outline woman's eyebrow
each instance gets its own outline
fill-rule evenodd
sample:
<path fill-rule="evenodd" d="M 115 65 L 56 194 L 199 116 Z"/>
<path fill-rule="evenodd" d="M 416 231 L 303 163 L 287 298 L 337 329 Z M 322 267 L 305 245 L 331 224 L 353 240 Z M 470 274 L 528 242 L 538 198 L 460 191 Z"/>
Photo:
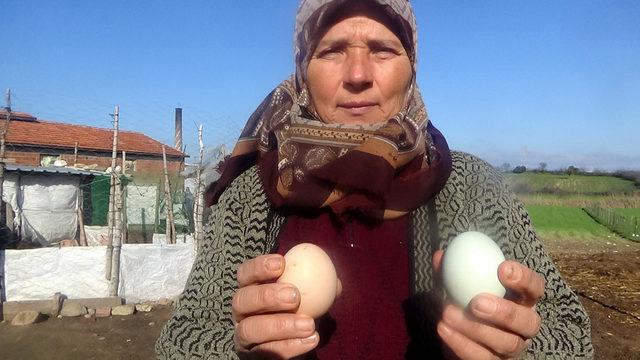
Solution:
<path fill-rule="evenodd" d="M 317 50 L 321 50 L 326 48 L 339 49 L 343 49 L 349 46 L 350 42 L 349 38 L 342 38 L 338 37 L 336 38 L 326 39 L 319 42 L 316 48 Z M 370 39 L 366 40 L 367 46 L 371 48 L 390 48 L 397 49 L 404 48 L 401 42 L 394 39 L 379 39 Z"/>

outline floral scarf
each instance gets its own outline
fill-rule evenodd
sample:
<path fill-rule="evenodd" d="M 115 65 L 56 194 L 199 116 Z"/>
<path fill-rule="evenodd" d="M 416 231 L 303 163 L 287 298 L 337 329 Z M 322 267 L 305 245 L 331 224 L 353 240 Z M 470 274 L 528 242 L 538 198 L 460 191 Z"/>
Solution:
<path fill-rule="evenodd" d="M 437 194 L 444 185 L 451 170 L 451 159 L 446 140 L 430 121 L 424 104 L 415 83 L 416 44 L 415 19 L 408 0 L 362 0 L 382 7 L 391 18 L 398 23 L 399 35 L 414 67 L 414 78 L 408 90 L 406 106 L 388 121 L 367 125 L 326 124 L 320 120 L 309 105 L 310 101 L 305 84 L 306 67 L 313 49 L 312 40 L 327 18 L 342 6 L 348 6 L 348 0 L 303 0 L 298 10 L 295 41 L 296 74 L 281 84 L 268 95 L 249 119 L 232 153 L 222 166 L 220 179 L 208 187 L 206 197 L 208 206 L 215 203 L 229 184 L 246 169 L 258 164 L 263 185 L 270 200 L 276 207 L 291 209 L 316 209 L 328 207 L 339 216 L 355 213 L 378 219 L 397 218 L 418 207 Z"/>

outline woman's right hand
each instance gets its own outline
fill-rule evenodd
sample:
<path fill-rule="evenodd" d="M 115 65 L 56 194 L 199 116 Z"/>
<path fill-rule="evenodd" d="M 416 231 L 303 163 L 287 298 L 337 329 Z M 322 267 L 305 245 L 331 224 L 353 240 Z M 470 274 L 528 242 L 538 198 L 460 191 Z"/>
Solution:
<path fill-rule="evenodd" d="M 288 359 L 309 352 L 317 346 L 319 341 L 319 336 L 315 329 L 314 319 L 309 316 L 294 314 L 300 303 L 300 295 L 298 290 L 294 285 L 274 282 L 283 272 L 285 265 L 284 256 L 275 254 L 261 256 L 248 260 L 239 266 L 237 273 L 237 279 L 239 287 L 232 300 L 233 319 L 235 324 L 234 339 L 236 350 L 243 357 L 271 358 Z"/>

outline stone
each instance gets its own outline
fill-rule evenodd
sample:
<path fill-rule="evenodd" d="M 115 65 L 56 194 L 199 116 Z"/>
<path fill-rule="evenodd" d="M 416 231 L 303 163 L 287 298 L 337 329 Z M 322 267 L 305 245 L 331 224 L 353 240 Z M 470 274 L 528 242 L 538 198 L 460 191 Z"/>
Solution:
<path fill-rule="evenodd" d="M 87 314 L 89 315 L 93 315 L 92 316 L 96 314 L 96 309 L 91 309 L 91 308 L 87 310 Z"/>
<path fill-rule="evenodd" d="M 52 299 L 47 299 L 45 300 L 39 300 L 17 301 L 10 301 L 2 302 L 1 311 L 2 309 L 2 317 L 9 321 L 15 317 L 19 312 L 24 311 L 36 311 L 42 314 L 49 314 L 52 309 Z M 0 272 L 2 272 L 1 268 Z"/>
<path fill-rule="evenodd" d="M 167 298 L 163 298 L 165 297 L 158 299 L 158 304 L 162 306 L 167 306 L 172 304 L 172 300 Z"/>
<path fill-rule="evenodd" d="M 66 296 L 58 292 L 56 293 L 55 293 L 52 299 L 51 307 L 51 311 L 50 313 L 53 317 L 57 317 L 60 313 L 61 308 L 66 298 Z"/>
<path fill-rule="evenodd" d="M 153 310 L 153 305 L 151 304 L 146 303 L 144 304 L 136 304 L 135 307 L 136 311 L 141 312 L 149 312 Z"/>
<path fill-rule="evenodd" d="M 111 312 L 113 316 L 114 315 L 124 316 L 131 315 L 133 314 L 135 310 L 135 306 L 132 304 L 128 304 L 124 305 L 120 305 L 113 308 Z"/>
<path fill-rule="evenodd" d="M 12 325 L 16 326 L 20 326 L 33 324 L 39 321 L 40 319 L 41 314 L 39 312 L 35 311 L 21 311 L 14 317 L 11 323 Z"/>
<path fill-rule="evenodd" d="M 81 316 L 87 314 L 87 310 L 85 306 L 75 302 L 72 302 L 64 301 L 60 313 L 63 317 L 74 317 Z"/>
<path fill-rule="evenodd" d="M 109 317 L 111 314 L 111 307 L 100 307 L 95 309 L 95 316 L 100 318 Z"/>
<path fill-rule="evenodd" d="M 95 309 L 101 307 L 112 307 L 124 304 L 121 297 L 105 297 L 103 298 L 85 298 L 67 299 L 68 302 L 72 302 L 81 304 L 88 308 L 92 308 Z"/>

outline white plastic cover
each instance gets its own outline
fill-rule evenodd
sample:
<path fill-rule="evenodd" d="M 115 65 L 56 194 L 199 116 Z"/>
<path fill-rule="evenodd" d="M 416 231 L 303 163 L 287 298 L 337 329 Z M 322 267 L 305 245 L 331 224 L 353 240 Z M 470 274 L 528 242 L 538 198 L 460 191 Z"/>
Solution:
<path fill-rule="evenodd" d="M 158 193 L 158 189 L 156 185 L 140 185 L 132 182 L 126 185 L 126 191 L 127 223 L 136 225 L 147 224 L 145 225 L 155 224 L 156 214 L 156 205 Z"/>
<path fill-rule="evenodd" d="M 108 297 L 108 282 L 105 278 L 106 246 L 85 247 L 47 248 L 28 250 L 5 250 L 5 270 L 6 301 L 39 300 L 50 299 L 55 292 L 60 292 L 71 298 Z M 153 301 L 163 297 L 174 297 L 182 292 L 193 263 L 195 256 L 193 244 L 188 243 L 172 245 L 125 244 L 122 249 L 119 294 L 129 302 Z"/>
<path fill-rule="evenodd" d="M 77 232 L 77 206 L 80 177 L 74 176 L 51 174 L 30 174 L 26 175 L 8 174 L 3 186 L 3 199 L 10 203 L 16 215 L 14 221 L 15 227 L 21 229 L 21 238 L 46 245 L 65 239 L 75 239 Z"/>

